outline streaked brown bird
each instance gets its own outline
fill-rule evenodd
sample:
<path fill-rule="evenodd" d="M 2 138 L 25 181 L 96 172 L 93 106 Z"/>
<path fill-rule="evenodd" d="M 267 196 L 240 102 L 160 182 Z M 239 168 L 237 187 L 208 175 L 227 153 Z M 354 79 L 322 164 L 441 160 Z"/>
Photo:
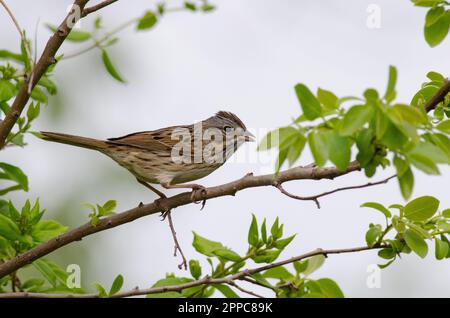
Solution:
<path fill-rule="evenodd" d="M 245 142 L 254 141 L 254 137 L 239 118 L 231 112 L 220 111 L 213 116 L 196 124 L 190 125 L 173 126 L 152 131 L 139 132 L 116 138 L 110 138 L 106 140 L 102 140 L 51 132 L 41 132 L 40 137 L 45 140 L 96 150 L 108 156 L 132 173 L 138 181 L 161 197 L 166 195 L 149 184 L 159 184 L 167 189 L 176 188 L 192 188 L 192 198 L 196 197 L 196 190 L 204 191 L 204 186 L 193 183 L 185 183 L 205 177 L 217 169 Z"/>

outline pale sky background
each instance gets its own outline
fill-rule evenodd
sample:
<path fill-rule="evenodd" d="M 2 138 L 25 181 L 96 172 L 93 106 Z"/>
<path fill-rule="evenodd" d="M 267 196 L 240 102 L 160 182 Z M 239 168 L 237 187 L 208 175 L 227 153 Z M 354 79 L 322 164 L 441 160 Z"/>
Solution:
<path fill-rule="evenodd" d="M 427 71 L 435 70 L 448 75 L 450 40 L 433 49 L 427 47 L 422 34 L 425 9 L 413 7 L 409 0 L 366 1 L 362 0 L 218 0 L 218 10 L 210 14 L 173 13 L 163 18 L 152 31 L 137 33 L 130 29 L 120 34 L 120 42 L 109 50 L 112 59 L 127 81 L 126 85 L 116 82 L 104 71 L 98 50 L 57 65 L 55 78 L 60 86 L 58 95 L 52 98 L 33 128 L 103 138 L 176 124 L 186 124 L 203 119 L 222 109 L 235 112 L 247 125 L 257 131 L 285 125 L 301 112 L 292 87 L 301 81 L 313 89 L 320 86 L 341 95 L 361 95 L 365 88 L 372 86 L 384 92 L 389 64 L 397 66 L 399 72 L 398 101 L 408 102 L 424 80 Z M 281 257 L 286 258 L 317 248 L 344 248 L 365 245 L 364 236 L 370 222 L 383 223 L 382 214 L 358 207 L 365 201 L 376 201 L 387 204 L 403 202 L 396 181 L 386 185 L 336 194 L 321 199 L 322 209 L 318 211 L 313 203 L 291 200 L 270 187 L 245 190 L 232 197 L 210 200 L 202 212 L 197 204 L 174 209 L 173 216 L 180 241 L 188 258 L 205 259 L 191 247 L 193 230 L 209 239 L 220 241 L 242 254 L 247 248 L 247 232 L 252 212 L 261 220 L 266 216 L 271 223 L 277 215 L 285 225 L 285 234 L 298 233 L 297 237 Z M 48 215 L 73 228 L 86 222 L 89 211 L 81 205 L 85 202 L 102 203 L 110 199 L 118 200 L 117 212 L 134 207 L 141 201 L 150 202 L 154 196 L 135 181 L 132 175 L 101 154 L 82 149 L 42 141 L 28 135 L 26 149 L 12 148 L 1 152 L 1 160 L 20 166 L 30 176 L 30 193 L 16 193 L 10 197 L 18 202 L 39 197 Z M 181 259 L 172 257 L 173 244 L 168 225 L 155 215 L 86 238 L 50 255 L 64 266 L 74 263 L 82 267 L 83 288 L 90 289 L 95 280 L 109 286 L 116 275 L 122 273 L 125 278 L 125 288 L 148 287 L 167 272 L 183 273 L 176 268 Z M 415 255 L 406 256 L 381 272 L 381 289 L 367 288 L 368 266 L 383 262 L 374 251 L 329 257 L 323 267 L 314 274 L 313 278 L 330 277 L 338 282 L 347 297 L 450 297 L 450 268 L 448 260 L 434 260 L 434 247 L 431 243 L 429 255 L 424 261 Z M 9 4 L 23 27 L 32 35 L 39 20 L 38 44 L 41 51 L 49 34 L 42 23 L 59 23 L 71 1 L 51 0 L 44 1 L 8 0 Z M 273 168 L 266 155 L 256 160 L 256 145 L 247 145 L 239 150 L 241 161 L 229 163 L 199 182 L 208 187 L 241 178 L 246 172 L 265 173 Z M 416 172 L 416 184 L 413 196 L 434 195 L 440 199 L 442 208 L 450 207 L 448 192 L 450 169 L 442 167 L 442 176 L 432 177 Z M 154 1 L 121 1 L 102 11 L 105 29 L 109 29 L 154 7 Z M 332 181 L 297 181 L 284 185 L 295 194 L 312 194 L 345 185 L 362 184 L 368 182 L 361 173 L 354 173 Z M 0 11 L 0 42 L 2 48 L 17 49 L 17 33 L 4 13 Z M 369 29 L 366 25 L 368 5 L 372 3 L 381 8 L 381 29 Z M 83 48 L 86 44 L 66 44 L 61 51 L 69 53 Z M 91 29 L 94 16 L 82 22 L 82 28 Z M 393 173 L 391 169 L 378 174 L 373 180 L 379 180 Z M 299 164 L 306 164 L 312 160 L 306 151 Z M 209 267 L 203 262 L 205 273 Z"/>

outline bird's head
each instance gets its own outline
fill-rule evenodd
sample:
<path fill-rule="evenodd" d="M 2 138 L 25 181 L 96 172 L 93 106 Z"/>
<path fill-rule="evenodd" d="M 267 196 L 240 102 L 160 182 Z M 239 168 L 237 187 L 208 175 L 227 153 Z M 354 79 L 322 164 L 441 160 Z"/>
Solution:
<path fill-rule="evenodd" d="M 244 142 L 251 142 L 255 141 L 254 135 L 248 131 L 244 123 L 234 114 L 230 112 L 223 111 L 219 111 L 213 116 L 207 119 L 203 122 L 204 130 L 209 130 L 207 129 L 213 128 L 220 131 L 224 137 L 228 138 L 228 139 L 232 138 L 236 142 L 240 144 Z"/>

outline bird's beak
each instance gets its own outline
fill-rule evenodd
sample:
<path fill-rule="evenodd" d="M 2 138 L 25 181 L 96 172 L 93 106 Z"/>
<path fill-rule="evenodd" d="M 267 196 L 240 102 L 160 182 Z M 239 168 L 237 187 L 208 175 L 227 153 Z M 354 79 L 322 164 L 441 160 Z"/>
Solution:
<path fill-rule="evenodd" d="M 244 136 L 246 142 L 254 142 L 256 139 L 254 135 L 248 131 L 245 131 Z"/>

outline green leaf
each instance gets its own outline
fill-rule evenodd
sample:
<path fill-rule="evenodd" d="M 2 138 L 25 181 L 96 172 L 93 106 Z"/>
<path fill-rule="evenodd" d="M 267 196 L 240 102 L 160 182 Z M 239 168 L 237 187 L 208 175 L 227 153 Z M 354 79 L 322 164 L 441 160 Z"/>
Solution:
<path fill-rule="evenodd" d="M 116 69 L 111 60 L 106 50 L 102 50 L 102 60 L 105 67 L 109 74 L 115 79 L 120 82 L 125 83 L 125 81 Z"/>
<path fill-rule="evenodd" d="M 415 199 L 406 204 L 404 208 L 404 213 L 405 217 L 412 221 L 425 221 L 432 217 L 437 211 L 439 206 L 439 200 L 431 196 L 423 196 Z"/>
<path fill-rule="evenodd" d="M 370 88 L 364 91 L 364 96 L 367 102 L 371 103 L 375 103 L 378 102 L 379 98 L 380 98 L 379 95 L 378 91 L 372 88 Z"/>
<path fill-rule="evenodd" d="M 381 139 L 384 144 L 389 148 L 392 150 L 402 149 L 408 141 L 408 139 L 402 131 L 402 130 L 397 127 L 398 126 L 393 124 L 387 117 L 386 120 L 387 125 L 382 138 Z"/>
<path fill-rule="evenodd" d="M 282 227 L 283 225 L 280 226 L 279 223 L 279 218 L 277 217 L 274 222 L 271 228 L 271 234 L 274 240 L 276 240 L 282 236 Z"/>
<path fill-rule="evenodd" d="M 363 204 L 362 203 L 361 207 L 367 207 L 375 209 L 383 213 L 386 218 L 391 218 L 391 214 L 389 210 L 381 204 L 376 202 L 367 202 Z"/>
<path fill-rule="evenodd" d="M 382 234 L 382 230 L 380 225 L 371 225 L 366 233 L 365 238 L 366 242 L 369 247 L 373 246 L 378 240 L 378 237 Z"/>
<path fill-rule="evenodd" d="M 202 237 L 197 234 L 198 233 L 193 232 L 194 236 L 194 239 L 192 244 L 195 249 L 200 253 L 207 256 L 217 256 L 222 257 L 228 260 L 237 261 L 241 260 L 241 258 L 238 254 L 222 245 L 221 243 L 212 241 Z"/>
<path fill-rule="evenodd" d="M 436 175 L 440 174 L 440 173 L 439 169 L 434 161 L 426 155 L 424 155 L 417 153 L 413 153 L 408 155 L 408 158 L 415 167 L 424 172 L 427 174 Z"/>
<path fill-rule="evenodd" d="M 440 7 L 435 7 L 429 10 L 426 16 L 425 22 L 425 26 L 428 27 L 432 25 L 438 21 L 445 13 L 445 9 L 444 8 L 439 6 Z"/>
<path fill-rule="evenodd" d="M 290 273 L 287 269 L 282 266 L 278 266 L 280 267 L 277 267 L 269 269 L 262 273 L 262 276 L 265 278 L 270 278 L 282 280 L 288 280 L 294 277 L 294 275 Z"/>
<path fill-rule="evenodd" d="M 329 91 L 319 88 L 318 89 L 317 94 L 317 98 L 322 105 L 323 105 L 325 110 L 328 111 L 336 110 L 339 106 L 339 100 L 337 96 L 333 93 Z"/>
<path fill-rule="evenodd" d="M 329 298 L 344 298 L 344 295 L 342 291 L 336 282 L 335 282 L 331 279 L 327 278 L 323 278 L 315 281 L 319 284 L 321 290 L 321 294 L 322 294 Z"/>
<path fill-rule="evenodd" d="M 40 110 L 40 103 L 35 103 L 37 104 L 31 103 L 30 104 L 28 108 L 27 113 L 28 122 L 31 122 L 39 116 Z"/>
<path fill-rule="evenodd" d="M 54 288 L 60 285 L 66 285 L 68 274 L 55 263 L 51 261 L 46 258 L 40 258 L 32 263 L 33 265 L 44 277 Z"/>
<path fill-rule="evenodd" d="M 189 269 L 191 274 L 195 279 L 199 279 L 202 273 L 202 270 L 200 264 L 198 260 L 190 260 L 189 263 Z"/>
<path fill-rule="evenodd" d="M 424 32 L 425 39 L 430 47 L 434 47 L 441 43 L 445 38 L 449 32 L 450 24 L 450 13 L 448 11 L 436 18 L 436 9 L 432 9 L 428 11 L 426 18 L 427 21 L 433 21 L 432 25 L 425 25 Z"/>
<path fill-rule="evenodd" d="M 387 102 L 388 103 L 395 99 L 396 95 L 395 88 L 397 80 L 397 70 L 394 66 L 390 66 L 389 69 L 389 76 L 388 85 L 385 93 L 384 98 Z"/>
<path fill-rule="evenodd" d="M 0 214 L 0 236 L 2 236 L 7 239 L 11 241 L 21 240 L 21 232 L 19 228 L 13 220 L 2 214 Z"/>
<path fill-rule="evenodd" d="M 439 123 L 436 127 L 436 129 L 437 129 L 448 134 L 450 134 L 450 119 L 443 121 Z"/>
<path fill-rule="evenodd" d="M 213 287 L 223 294 L 226 298 L 240 298 L 229 286 L 222 284 L 214 284 Z"/>
<path fill-rule="evenodd" d="M 173 286 L 182 284 L 187 283 L 192 281 L 192 279 L 181 277 L 169 277 L 157 281 L 152 287 L 158 287 Z M 148 293 L 147 298 L 177 298 L 182 296 L 182 294 L 178 292 L 167 292 L 165 293 L 161 293 L 149 294 Z"/>
<path fill-rule="evenodd" d="M 406 122 L 415 125 L 425 124 L 429 121 L 426 115 L 418 109 L 414 107 L 409 105 L 400 104 L 396 104 L 389 108 L 387 113 L 389 117 L 392 121 L 398 125 L 402 125 Z"/>
<path fill-rule="evenodd" d="M 323 264 L 325 261 L 325 257 L 322 255 L 316 255 L 307 259 L 308 264 L 306 268 L 303 272 L 304 275 L 308 275 L 314 272 L 320 268 Z"/>
<path fill-rule="evenodd" d="M 0 102 L 7 101 L 16 95 L 16 88 L 12 83 L 7 80 L 3 79 L 0 79 Z"/>
<path fill-rule="evenodd" d="M 276 146 L 280 145 L 287 140 L 291 138 L 290 137 L 295 135 L 299 135 L 299 130 L 295 129 L 294 127 L 288 126 L 286 127 L 282 127 L 274 130 L 266 134 L 264 138 L 261 141 L 258 146 L 258 151 L 262 151 L 270 149 Z"/>
<path fill-rule="evenodd" d="M 44 91 L 37 87 L 38 86 L 34 87 L 31 93 L 31 98 L 36 101 L 46 104 L 48 103 L 48 98 Z"/>
<path fill-rule="evenodd" d="M 384 248 L 378 252 L 378 256 L 385 259 L 389 259 L 388 260 L 396 257 L 396 253 L 394 249 L 390 248 Z"/>
<path fill-rule="evenodd" d="M 375 147 L 373 142 L 374 135 L 372 129 L 363 129 L 358 135 L 356 140 L 356 144 L 358 149 L 358 153 L 356 158 L 362 167 L 366 167 L 372 160 L 375 154 Z"/>
<path fill-rule="evenodd" d="M 358 105 L 351 107 L 345 115 L 340 131 L 340 134 L 344 136 L 349 136 L 353 134 L 361 128 L 366 123 L 372 118 L 373 114 L 373 108 L 369 105 Z"/>
<path fill-rule="evenodd" d="M 14 181 L 25 191 L 28 191 L 28 179 L 21 169 L 15 166 L 2 162 L 0 162 L 0 169 L 3 170 L 3 173 L 0 173 L 0 179 L 4 179 Z"/>
<path fill-rule="evenodd" d="M 252 214 L 252 221 L 249 229 L 248 236 L 248 241 L 249 245 L 253 246 L 257 246 L 259 242 L 258 226 L 256 218 L 254 214 Z"/>
<path fill-rule="evenodd" d="M 407 162 L 403 159 L 395 155 L 393 161 L 395 168 L 396 168 L 397 176 L 403 176 L 405 172 L 409 169 L 409 166 Z"/>
<path fill-rule="evenodd" d="M 291 243 L 291 241 L 295 238 L 296 234 L 293 235 L 289 237 L 284 239 L 280 239 L 274 242 L 276 243 L 274 244 L 277 249 L 283 250 L 287 245 Z"/>
<path fill-rule="evenodd" d="M 412 171 L 409 167 L 402 175 L 397 177 L 402 195 L 405 200 L 409 199 L 412 193 L 412 192 L 414 185 L 414 176 Z"/>
<path fill-rule="evenodd" d="M 308 136 L 309 146 L 316 164 L 323 167 L 328 159 L 328 144 L 327 135 L 325 131 L 320 130 L 316 132 L 311 131 Z"/>
<path fill-rule="evenodd" d="M 300 156 L 305 146 L 307 140 L 306 139 L 303 135 L 297 134 L 299 135 L 296 135 L 294 140 L 290 146 L 287 155 L 287 159 L 290 166 L 292 166 L 297 160 Z"/>
<path fill-rule="evenodd" d="M 107 295 L 106 291 L 102 285 L 98 283 L 95 283 L 94 286 L 98 292 L 100 298 L 103 298 L 108 296 L 108 293 Z"/>
<path fill-rule="evenodd" d="M 405 240 L 407 244 L 416 254 L 422 258 L 425 258 L 428 252 L 428 247 L 424 239 L 418 234 L 414 230 L 408 229 L 407 229 L 404 235 Z"/>
<path fill-rule="evenodd" d="M 109 200 L 101 207 L 101 211 L 99 211 L 99 216 L 105 216 L 111 214 L 116 207 L 117 206 L 117 202 L 114 200 Z"/>
<path fill-rule="evenodd" d="M 57 87 L 55 83 L 46 76 L 43 76 L 39 81 L 37 85 L 44 87 L 48 92 L 49 94 L 54 95 L 57 93 Z"/>
<path fill-rule="evenodd" d="M 438 4 L 443 2 L 443 0 L 412 0 L 415 6 L 426 7 L 432 7 Z"/>
<path fill-rule="evenodd" d="M 196 4 L 191 2 L 185 1 L 184 3 L 184 7 L 188 10 L 192 11 L 196 11 L 197 9 L 196 5 L 194 5 Z"/>
<path fill-rule="evenodd" d="M 109 292 L 109 296 L 111 296 L 119 292 L 123 285 L 124 280 L 122 275 L 120 273 L 114 280 Z"/>
<path fill-rule="evenodd" d="M 388 262 L 385 264 L 380 264 L 377 266 L 381 269 L 387 268 L 388 266 L 392 264 L 395 260 L 395 258 L 392 259 Z"/>
<path fill-rule="evenodd" d="M 308 264 L 308 260 L 304 261 L 297 261 L 293 262 L 293 265 L 297 273 L 301 273 L 305 270 L 307 269 Z"/>
<path fill-rule="evenodd" d="M 328 134 L 328 152 L 330 161 L 334 163 L 338 169 L 342 171 L 346 171 L 350 162 L 351 156 L 351 145 L 350 140 L 346 137 L 341 137 L 337 132 L 333 131 Z"/>
<path fill-rule="evenodd" d="M 446 153 L 447 152 L 436 145 L 430 142 L 421 142 L 415 146 L 412 150 L 408 152 L 408 156 L 411 156 L 412 154 L 416 154 L 420 156 L 425 157 L 431 160 L 435 163 L 443 163 L 450 164 L 450 156 Z"/>
<path fill-rule="evenodd" d="M 445 77 L 441 74 L 437 72 L 431 71 L 429 72 L 428 72 L 426 76 L 432 81 L 439 82 L 439 83 L 443 83 L 445 81 Z"/>
<path fill-rule="evenodd" d="M 267 234 L 266 223 L 266 219 L 264 218 L 261 228 L 261 236 L 263 243 L 267 243 Z"/>
<path fill-rule="evenodd" d="M 312 120 L 316 119 L 322 115 L 322 108 L 320 103 L 317 99 L 308 88 L 308 87 L 303 84 L 296 84 L 295 89 L 296 93 L 304 114 L 307 119 Z"/>
<path fill-rule="evenodd" d="M 137 29 L 140 30 L 146 30 L 151 28 L 156 24 L 158 20 L 157 17 L 153 11 L 147 11 L 139 20 L 137 25 Z"/>
<path fill-rule="evenodd" d="M 68 41 L 77 42 L 83 42 L 88 40 L 92 37 L 91 33 L 83 31 L 75 30 L 77 29 L 72 29 L 70 33 L 68 34 L 66 38 Z M 50 24 L 46 24 L 46 26 L 51 32 L 56 33 L 58 28 L 57 27 Z"/>
<path fill-rule="evenodd" d="M 22 289 L 30 291 L 36 288 L 42 287 L 45 283 L 46 282 L 42 279 L 32 278 L 33 279 L 29 279 L 22 284 L 21 287 Z"/>
<path fill-rule="evenodd" d="M 45 242 L 53 238 L 66 232 L 68 229 L 67 227 L 63 226 L 57 222 L 53 220 L 45 220 L 38 222 L 32 229 L 32 230 L 31 234 L 34 240 L 38 242 Z"/>
<path fill-rule="evenodd" d="M 21 54 L 14 53 L 10 51 L 6 50 L 0 50 L 0 59 L 4 59 L 16 61 L 17 62 L 22 63 L 24 62 L 23 57 Z"/>
<path fill-rule="evenodd" d="M 446 209 L 442 211 L 442 215 L 446 218 L 450 218 L 450 209 Z"/>
<path fill-rule="evenodd" d="M 444 241 L 439 239 L 440 238 L 435 238 L 435 256 L 437 260 L 441 260 L 447 257 L 447 255 L 449 252 L 449 247 L 448 243 Z"/>
<path fill-rule="evenodd" d="M 256 256 L 252 257 L 252 260 L 256 263 L 271 263 L 277 259 L 281 252 L 281 250 L 263 250 L 263 251 L 258 253 Z"/>

